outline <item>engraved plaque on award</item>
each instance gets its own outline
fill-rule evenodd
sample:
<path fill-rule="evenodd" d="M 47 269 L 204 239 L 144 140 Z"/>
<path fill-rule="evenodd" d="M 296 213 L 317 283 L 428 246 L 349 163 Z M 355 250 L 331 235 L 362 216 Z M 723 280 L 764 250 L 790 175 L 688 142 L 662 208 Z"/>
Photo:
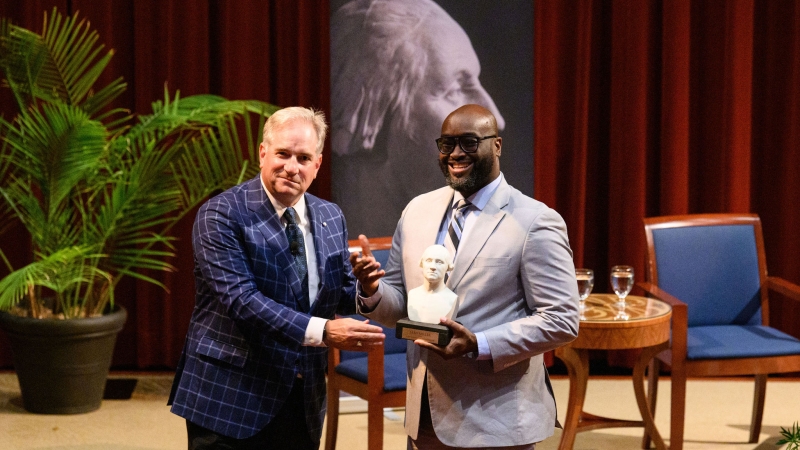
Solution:
<path fill-rule="evenodd" d="M 440 346 L 446 346 L 452 337 L 452 330 L 445 325 L 428 323 L 415 321 L 405 318 L 397 321 L 396 329 L 396 337 L 409 340 L 424 340 Z"/>

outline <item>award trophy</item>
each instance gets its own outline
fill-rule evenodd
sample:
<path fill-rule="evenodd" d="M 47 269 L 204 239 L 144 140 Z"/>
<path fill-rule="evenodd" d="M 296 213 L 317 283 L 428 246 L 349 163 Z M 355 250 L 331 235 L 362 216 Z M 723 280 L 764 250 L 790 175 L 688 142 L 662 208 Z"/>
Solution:
<path fill-rule="evenodd" d="M 442 346 L 447 345 L 452 337 L 452 330 L 446 326 L 439 323 L 441 317 L 446 317 L 450 319 L 454 316 L 457 300 L 457 295 L 444 285 L 444 274 L 452 268 L 449 252 L 444 246 L 434 245 L 427 248 L 423 253 L 420 263 L 423 274 L 423 285 L 408 291 L 408 318 L 398 320 L 396 327 L 396 337 L 411 340 L 421 339 Z"/>

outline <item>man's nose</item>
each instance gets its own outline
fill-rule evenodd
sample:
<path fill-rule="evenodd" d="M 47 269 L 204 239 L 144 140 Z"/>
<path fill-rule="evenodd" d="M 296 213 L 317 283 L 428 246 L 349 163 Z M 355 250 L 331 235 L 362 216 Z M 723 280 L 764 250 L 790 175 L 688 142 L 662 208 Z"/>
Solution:
<path fill-rule="evenodd" d="M 458 159 L 459 158 L 467 155 L 468 154 L 462 150 L 460 142 L 457 142 L 453 150 L 449 155 L 450 158 Z"/>
<path fill-rule="evenodd" d="M 284 168 L 285 171 L 290 174 L 294 174 L 298 173 L 299 169 L 299 165 L 296 158 L 292 157 L 285 163 Z"/>
<path fill-rule="evenodd" d="M 453 159 L 458 159 L 466 155 L 466 153 L 457 145 L 453 151 L 448 155 L 448 158 Z"/>

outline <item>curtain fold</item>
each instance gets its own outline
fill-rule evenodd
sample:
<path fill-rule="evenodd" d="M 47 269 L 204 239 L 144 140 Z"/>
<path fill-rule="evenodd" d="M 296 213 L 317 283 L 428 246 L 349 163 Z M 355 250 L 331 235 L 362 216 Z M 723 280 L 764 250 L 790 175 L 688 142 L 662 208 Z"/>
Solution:
<path fill-rule="evenodd" d="M 688 2 L 682 1 L 664 2 L 662 29 L 661 113 L 660 120 L 661 130 L 660 134 L 661 148 L 653 159 L 656 163 L 652 169 L 658 182 L 652 188 L 658 197 L 656 214 L 687 214 L 689 201 L 688 166 L 689 154 L 690 106 L 689 85 L 691 40 L 690 39 L 690 10 Z"/>
<path fill-rule="evenodd" d="M 658 144 L 654 132 L 656 126 L 654 110 L 658 98 L 653 93 L 660 78 L 652 75 L 659 72 L 654 65 L 653 53 L 658 43 L 651 37 L 657 34 L 653 3 L 634 0 L 612 2 L 611 18 L 611 36 L 609 125 L 610 129 L 608 145 L 609 177 L 608 237 L 607 260 L 609 266 L 621 264 L 632 265 L 640 279 L 644 273 L 643 242 L 639 238 L 642 233 L 640 221 L 636 219 L 644 216 L 647 190 L 641 188 L 646 185 L 648 149 Z M 609 280 L 606 271 L 601 273 L 595 285 L 599 291 L 609 292 Z"/>

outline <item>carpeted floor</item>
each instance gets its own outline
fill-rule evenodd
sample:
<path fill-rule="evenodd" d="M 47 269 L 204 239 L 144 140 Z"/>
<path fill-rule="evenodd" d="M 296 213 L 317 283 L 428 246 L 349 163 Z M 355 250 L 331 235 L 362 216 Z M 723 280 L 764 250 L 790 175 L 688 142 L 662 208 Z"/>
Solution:
<path fill-rule="evenodd" d="M 38 415 L 27 413 L 22 407 L 16 375 L 4 372 L 0 377 L 0 450 L 177 450 L 186 448 L 184 421 L 170 413 L 166 403 L 172 374 L 112 374 L 106 399 L 98 411 L 77 415 Z M 688 387 L 685 449 L 690 450 L 762 450 L 775 449 L 781 427 L 787 427 L 800 419 L 800 380 L 777 378 L 768 383 L 763 430 L 759 444 L 747 444 L 753 382 L 745 380 L 704 380 L 690 381 Z M 630 379 L 626 377 L 605 377 L 590 379 L 585 409 L 593 414 L 637 420 L 638 416 Z M 579 433 L 576 439 L 575 450 L 599 450 L 635 449 L 640 447 L 641 428 L 615 428 Z M 366 413 L 342 413 L 337 448 L 341 450 L 366 449 Z M 385 419 L 385 450 L 406 449 L 401 410 L 386 416 L 396 420 Z M 661 385 L 656 420 L 661 434 L 669 436 L 669 382 L 666 378 Z M 559 408 L 559 417 L 563 419 L 569 386 L 567 377 L 554 377 L 553 383 Z M 557 449 L 561 430 L 556 430 L 554 436 L 539 444 L 537 450 Z M 352 401 L 354 410 L 359 410 L 357 403 Z"/>

